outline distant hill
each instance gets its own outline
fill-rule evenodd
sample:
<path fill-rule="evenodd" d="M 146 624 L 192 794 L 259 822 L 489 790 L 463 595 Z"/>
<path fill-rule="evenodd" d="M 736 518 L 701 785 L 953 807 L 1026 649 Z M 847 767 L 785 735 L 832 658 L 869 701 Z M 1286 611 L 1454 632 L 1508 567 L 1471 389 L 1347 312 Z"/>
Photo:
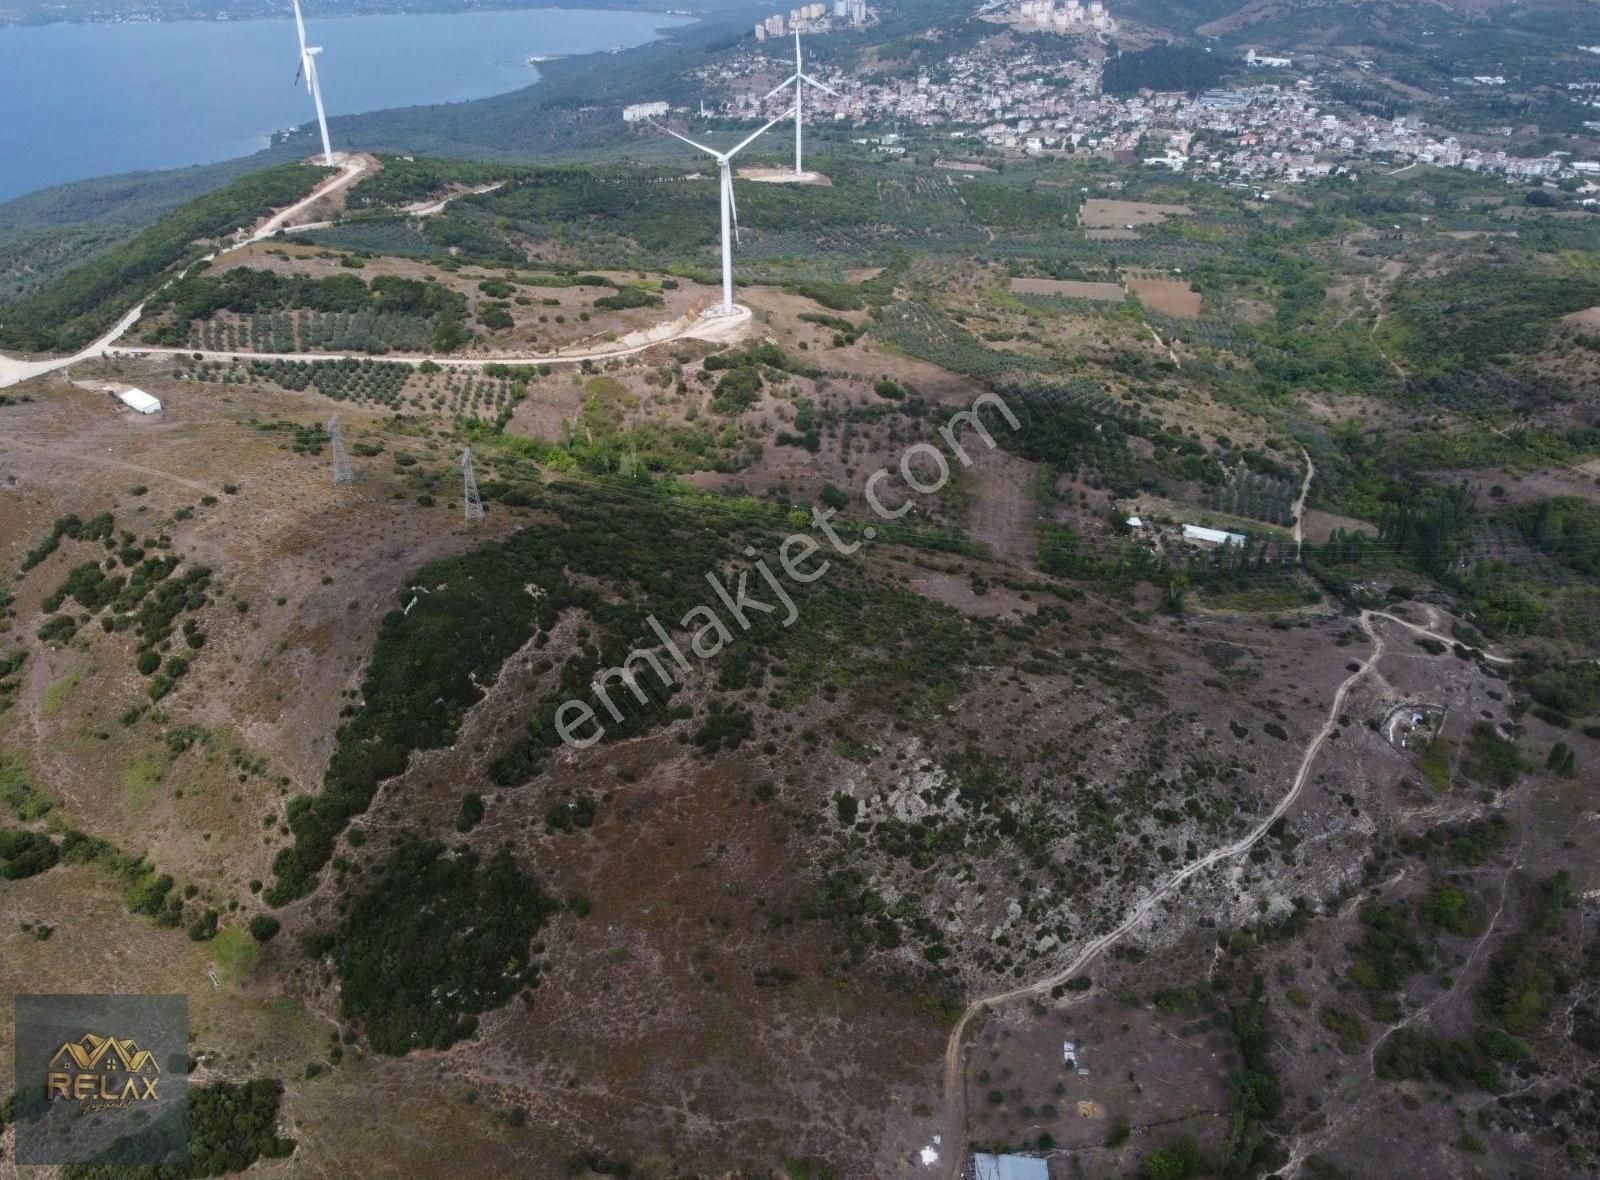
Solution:
<path fill-rule="evenodd" d="M 1194 48 L 1174 45 L 1158 45 L 1136 53 L 1126 53 L 1106 61 L 1101 87 L 1105 93 L 1120 96 L 1133 95 L 1142 89 L 1196 93 L 1214 87 L 1228 70 L 1229 62 L 1221 55 Z"/>
<path fill-rule="evenodd" d="M 1241 40 L 1275 36 L 1284 50 L 1307 49 L 1320 45 L 1353 45 L 1407 34 L 1440 38 L 1463 26 L 1491 26 L 1500 36 L 1532 35 L 1568 45 L 1593 35 L 1595 9 L 1587 0 L 1287 0 L 1126 0 L 1117 11 L 1174 35 Z M 1418 51 L 1436 48 L 1418 40 Z"/>
<path fill-rule="evenodd" d="M 1358 45 L 1409 37 L 1414 51 L 1424 53 L 1447 46 L 1449 38 L 1470 29 L 1494 30 L 1503 51 L 1524 37 L 1566 47 L 1593 35 L 1595 7 L 1586 0 L 1297 0 L 1128 0 L 1117 8 L 1132 19 L 1164 29 L 1173 35 L 1206 37 L 1230 41 L 1271 40 L 1276 47 L 1305 50 L 1336 45 Z"/>
<path fill-rule="evenodd" d="M 1407 113 L 1464 132 L 1494 133 L 1509 127 L 1530 155 L 1542 135 L 1586 135 L 1587 108 L 1573 102 L 1567 84 L 1576 81 L 1600 81 L 1600 57 L 1576 48 L 1598 39 L 1591 0 L 1305 0 L 1121 0 L 1116 9 L 1126 19 L 1178 42 L 1236 52 L 1248 48 L 1296 56 L 1298 65 L 1349 66 L 1358 60 L 1372 63 L 1359 78 L 1352 69 L 1329 85 L 1328 95 L 1365 112 L 1389 117 Z M 1504 85 L 1476 86 L 1469 79 L 1479 75 L 1502 76 Z"/>

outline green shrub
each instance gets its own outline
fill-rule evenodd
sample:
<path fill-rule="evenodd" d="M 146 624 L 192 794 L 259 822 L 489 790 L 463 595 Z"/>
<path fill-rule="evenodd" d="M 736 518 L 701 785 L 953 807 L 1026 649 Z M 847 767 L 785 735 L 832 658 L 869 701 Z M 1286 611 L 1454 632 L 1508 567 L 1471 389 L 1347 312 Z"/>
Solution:
<path fill-rule="evenodd" d="M 18 880 L 45 872 L 60 860 L 59 848 L 48 836 L 24 831 L 16 831 L 0 828 L 0 879 Z"/>
<path fill-rule="evenodd" d="M 463 796 L 455 822 L 455 827 L 458 832 L 465 833 L 471 831 L 484 817 L 486 810 L 482 796 L 477 793 L 469 793 Z"/>
<path fill-rule="evenodd" d="M 1146 1156 L 1141 1163 L 1139 1173 L 1140 1180 L 1186 1180 L 1207 1174 L 1211 1169 L 1192 1138 L 1182 1136 L 1167 1146 Z"/>
<path fill-rule="evenodd" d="M 483 864 L 474 852 L 462 849 L 447 855 L 443 844 L 407 839 L 390 852 L 365 893 L 353 899 L 332 949 L 341 979 L 340 1015 L 364 1028 L 374 1051 L 401 1056 L 415 1048 L 443 1049 L 474 1032 L 477 1014 L 500 1006 L 539 977 L 529 949 L 533 937 L 556 907 L 501 849 Z"/>

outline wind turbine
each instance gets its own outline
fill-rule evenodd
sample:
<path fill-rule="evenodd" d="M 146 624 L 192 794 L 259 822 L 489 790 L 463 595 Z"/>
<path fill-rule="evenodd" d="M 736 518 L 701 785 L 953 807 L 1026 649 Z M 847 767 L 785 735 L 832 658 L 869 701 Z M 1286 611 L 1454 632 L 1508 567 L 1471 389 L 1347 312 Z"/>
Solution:
<path fill-rule="evenodd" d="M 306 30 L 298 0 L 292 0 L 300 47 L 300 63 L 295 80 L 297 84 L 303 74 L 308 89 L 314 101 L 323 147 L 324 163 L 332 168 L 335 163 L 330 141 L 325 111 L 314 59 L 323 51 L 320 47 L 308 47 Z"/>
<path fill-rule="evenodd" d="M 718 315 L 729 316 L 735 314 L 733 295 L 732 248 L 737 234 L 737 213 L 731 165 L 732 158 L 788 115 L 784 113 L 762 127 L 732 149 L 722 152 L 688 138 L 660 124 L 652 124 L 660 130 L 712 156 L 718 163 L 720 178 L 721 244 L 723 288 L 723 301 Z"/>
<path fill-rule="evenodd" d="M 795 118 L 795 178 L 800 179 L 806 175 L 803 168 L 802 156 L 803 88 L 807 84 L 838 98 L 837 92 L 803 72 L 801 56 L 800 34 L 797 28 L 794 33 L 795 41 L 795 73 L 768 92 L 764 99 L 772 97 L 792 84 L 796 90 L 793 111 Z"/>

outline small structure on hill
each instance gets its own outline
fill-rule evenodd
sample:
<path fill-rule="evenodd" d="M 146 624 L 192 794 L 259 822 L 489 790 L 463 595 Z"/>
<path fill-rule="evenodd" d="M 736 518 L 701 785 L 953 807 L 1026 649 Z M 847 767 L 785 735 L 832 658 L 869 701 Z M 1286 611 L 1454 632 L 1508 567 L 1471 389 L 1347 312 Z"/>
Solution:
<path fill-rule="evenodd" d="M 653 119 L 663 118 L 668 114 L 669 104 L 665 101 L 653 101 L 632 104 L 625 106 L 622 113 L 624 122 L 631 124 L 649 121 Z"/>
<path fill-rule="evenodd" d="M 333 482 L 337 485 L 346 485 L 354 482 L 354 471 L 344 444 L 341 425 L 338 414 L 334 412 L 329 421 L 326 429 L 329 436 L 332 454 L 332 462 Z"/>
<path fill-rule="evenodd" d="M 135 388 L 131 388 L 117 393 L 118 399 L 126 406 L 141 414 L 154 414 L 160 412 L 162 407 L 158 399 L 142 390 Z"/>
<path fill-rule="evenodd" d="M 1248 541 L 1246 535 L 1186 523 L 1183 527 L 1183 537 L 1187 540 L 1216 545 L 1225 545 L 1242 546 Z"/>
<path fill-rule="evenodd" d="M 995 1155 L 977 1152 L 972 1158 L 967 1173 L 969 1180 L 1049 1180 L 1048 1162 L 1043 1158 L 1013 1154 Z"/>

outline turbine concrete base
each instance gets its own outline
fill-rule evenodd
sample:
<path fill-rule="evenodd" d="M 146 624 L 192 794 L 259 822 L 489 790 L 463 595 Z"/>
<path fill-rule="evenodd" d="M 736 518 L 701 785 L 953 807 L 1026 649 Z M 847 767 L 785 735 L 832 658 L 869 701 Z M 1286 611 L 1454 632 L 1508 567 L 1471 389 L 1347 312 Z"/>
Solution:
<path fill-rule="evenodd" d="M 754 321 L 753 313 L 749 307 L 736 303 L 731 314 L 723 312 L 720 302 L 702 312 L 695 324 L 682 334 L 687 337 L 711 342 L 727 342 L 744 338 Z"/>
<path fill-rule="evenodd" d="M 797 184 L 828 187 L 832 186 L 831 178 L 822 173 L 807 171 L 798 174 L 791 168 L 774 168 L 753 167 L 738 169 L 737 174 L 740 178 L 759 183 L 780 184 Z"/>

